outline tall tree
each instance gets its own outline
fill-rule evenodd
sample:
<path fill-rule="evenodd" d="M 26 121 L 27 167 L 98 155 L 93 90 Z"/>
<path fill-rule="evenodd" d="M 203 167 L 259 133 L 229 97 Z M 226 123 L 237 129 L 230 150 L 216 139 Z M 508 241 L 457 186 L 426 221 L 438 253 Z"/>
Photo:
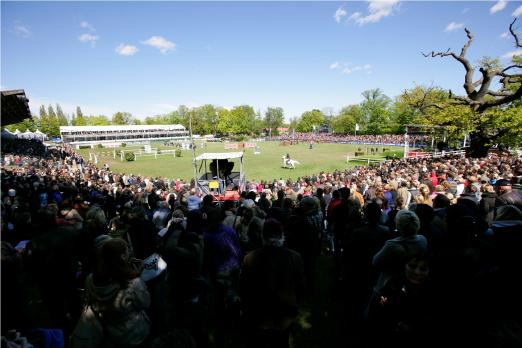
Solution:
<path fill-rule="evenodd" d="M 282 107 L 268 107 L 265 112 L 264 119 L 264 127 L 271 130 L 271 135 L 278 135 L 278 128 L 282 126 L 284 121 L 284 113 Z"/>
<path fill-rule="evenodd" d="M 182 119 L 177 111 L 173 111 L 168 114 L 167 115 L 169 124 L 182 124 Z"/>
<path fill-rule="evenodd" d="M 127 112 L 118 112 L 113 115 L 111 122 L 114 125 L 130 125 L 134 124 L 134 120 L 133 115 Z"/>
<path fill-rule="evenodd" d="M 60 132 L 59 131 L 59 124 L 57 116 L 51 104 L 48 107 L 48 119 L 49 135 L 54 136 L 59 136 Z"/>
<path fill-rule="evenodd" d="M 348 134 L 354 134 L 355 130 L 355 125 L 361 123 L 362 113 L 360 105 L 351 105 L 343 108 L 337 116 L 333 117 L 331 126 L 335 133 Z"/>
<path fill-rule="evenodd" d="M 246 105 L 241 105 L 233 108 L 230 112 L 230 118 L 232 122 L 232 127 L 229 133 L 236 134 L 249 134 L 255 131 L 256 119 L 256 114 L 252 106 Z"/>
<path fill-rule="evenodd" d="M 57 102 L 56 107 L 56 112 L 58 124 L 60 126 L 66 126 L 69 124 L 68 120 L 61 107 Z"/>
<path fill-rule="evenodd" d="M 314 110 L 304 112 L 301 116 L 299 120 L 297 125 L 296 130 L 300 132 L 310 132 L 315 129 L 319 129 L 320 126 L 324 123 L 325 117 L 321 111 L 317 109 L 312 109 Z"/>
<path fill-rule="evenodd" d="M 49 121 L 49 119 L 44 105 L 41 105 L 40 108 L 39 112 L 40 118 L 40 123 L 41 131 L 46 134 L 50 134 Z"/>
<path fill-rule="evenodd" d="M 390 117 L 389 108 L 391 102 L 390 98 L 383 93 L 378 87 L 377 89 L 367 90 L 362 93 L 364 99 L 361 105 L 363 128 L 369 134 L 382 134 L 390 132 L 389 115 Z"/>
<path fill-rule="evenodd" d="M 221 134 L 230 134 L 231 132 L 230 130 L 233 124 L 233 122 L 231 118 L 231 114 L 229 110 L 225 108 L 219 108 L 217 112 L 218 112 L 218 114 L 217 131 Z"/>
<path fill-rule="evenodd" d="M 464 105 L 470 108 L 472 117 L 471 123 L 472 127 L 470 134 L 471 140 L 468 154 L 475 157 L 485 156 L 491 146 L 511 131 L 513 124 L 517 124 L 518 113 L 507 112 L 510 122 L 497 122 L 498 113 L 507 108 L 518 108 L 517 104 L 522 97 L 522 60 L 515 57 L 510 65 L 502 66 L 499 60 L 486 57 L 480 61 L 478 67 L 473 66 L 466 55 L 475 38 L 469 29 L 465 28 L 465 32 L 468 39 L 458 55 L 449 49 L 444 52 L 432 52 L 428 54 L 422 54 L 426 57 L 452 57 L 464 67 L 464 96 L 459 96 L 449 92 L 450 100 L 448 104 L 457 105 Z M 509 25 L 509 31 L 514 39 L 516 48 L 522 48 L 522 44 L 515 30 L 514 26 L 516 19 Z M 497 81 L 501 84 L 496 90 L 491 85 Z M 480 74 L 479 78 L 475 79 L 475 73 L 477 68 Z M 439 105 L 433 105 L 439 108 L 446 107 Z"/>
<path fill-rule="evenodd" d="M 217 132 L 218 116 L 218 112 L 215 106 L 211 104 L 207 104 L 200 107 L 204 128 L 203 126 L 204 134 L 211 134 L 215 135 Z"/>
<path fill-rule="evenodd" d="M 109 125 L 111 124 L 107 116 L 103 115 L 100 115 L 96 116 L 91 116 L 85 117 L 85 122 L 87 126 L 100 126 Z"/>

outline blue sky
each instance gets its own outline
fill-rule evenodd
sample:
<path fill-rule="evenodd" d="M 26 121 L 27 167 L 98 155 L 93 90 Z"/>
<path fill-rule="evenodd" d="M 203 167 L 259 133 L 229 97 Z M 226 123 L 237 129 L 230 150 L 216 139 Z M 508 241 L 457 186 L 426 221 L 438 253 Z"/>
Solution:
<path fill-rule="evenodd" d="M 246 103 L 263 112 L 269 106 L 283 108 L 287 119 L 301 115 L 305 111 L 316 108 L 335 113 L 345 106 L 360 102 L 363 90 L 379 88 L 392 98 L 416 84 L 440 86 L 462 94 L 463 67 L 451 58 L 424 58 L 421 52 L 451 49 L 458 53 L 466 40 L 463 27 L 469 28 L 476 37 L 467 55 L 474 64 L 483 56 L 500 57 L 506 63 L 508 53 L 515 51 L 513 38 L 506 33 L 512 20 L 522 16 L 522 1 L 497 1 L 427 2 L 398 1 L 316 2 L 32 2 L 1 2 L 1 89 L 25 89 L 33 113 L 37 113 L 41 104 L 60 104 L 67 114 L 80 105 L 84 114 L 102 114 L 110 116 L 118 111 L 127 111 L 139 118 L 171 111 L 183 104 L 191 107 L 209 103 L 229 108 Z M 517 27 L 522 33 L 522 18 L 517 21 Z"/>

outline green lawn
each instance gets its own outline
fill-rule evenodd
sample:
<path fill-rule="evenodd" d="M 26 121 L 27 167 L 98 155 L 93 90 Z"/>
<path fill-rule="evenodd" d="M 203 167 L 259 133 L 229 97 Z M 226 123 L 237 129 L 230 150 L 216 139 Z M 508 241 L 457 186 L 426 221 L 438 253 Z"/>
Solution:
<path fill-rule="evenodd" d="M 307 142 L 296 145 L 282 146 L 277 142 L 257 142 L 262 154 L 255 155 L 252 148 L 245 149 L 244 167 L 247 180 L 290 178 L 294 179 L 300 176 L 338 169 L 343 169 L 358 164 L 363 164 L 367 162 L 352 162 L 348 165 L 345 160 L 348 154 L 352 159 L 354 151 L 361 147 L 364 152 L 371 146 L 361 145 L 327 144 L 315 144 L 313 149 L 309 150 Z M 99 154 L 98 161 L 98 166 L 108 163 L 113 171 L 123 173 L 129 173 L 147 176 L 188 179 L 193 178 L 192 157 L 191 151 L 182 150 L 182 157 L 175 158 L 173 154 L 165 155 L 158 155 L 157 160 L 152 157 L 141 157 L 132 162 L 121 162 L 119 158 L 113 159 L 112 149 L 96 149 L 83 149 L 79 150 L 85 159 L 89 160 L 89 151 Z M 224 143 L 209 143 L 206 148 L 202 149 L 198 141 L 196 155 L 206 152 L 234 152 L 242 150 L 224 150 Z M 281 167 L 281 157 L 288 152 L 292 159 L 298 160 L 300 164 L 296 165 L 296 169 L 286 169 Z M 387 147 L 390 152 L 395 152 L 398 157 L 402 157 L 403 147 Z M 372 146 L 379 149 L 380 155 L 365 155 L 360 157 L 382 158 L 382 146 Z M 152 148 L 165 149 L 162 143 L 152 143 Z M 137 147 L 122 149 L 126 151 L 139 151 Z M 234 171 L 239 170 L 239 165 L 235 164 Z"/>

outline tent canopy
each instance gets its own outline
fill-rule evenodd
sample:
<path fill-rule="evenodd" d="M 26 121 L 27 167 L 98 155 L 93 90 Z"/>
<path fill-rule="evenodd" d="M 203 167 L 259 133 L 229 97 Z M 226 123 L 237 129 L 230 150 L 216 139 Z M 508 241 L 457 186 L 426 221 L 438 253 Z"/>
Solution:
<path fill-rule="evenodd" d="M 242 158 L 244 154 L 242 153 L 244 152 L 230 152 L 226 153 L 204 153 L 196 157 L 195 159 L 199 161 L 204 160 L 211 160 L 218 159 L 216 160 L 227 159 Z"/>

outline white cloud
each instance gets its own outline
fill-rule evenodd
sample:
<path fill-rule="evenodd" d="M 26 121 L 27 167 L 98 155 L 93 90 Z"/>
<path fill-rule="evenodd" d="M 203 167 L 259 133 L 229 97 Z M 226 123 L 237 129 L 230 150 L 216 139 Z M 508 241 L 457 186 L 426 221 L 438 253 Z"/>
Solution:
<path fill-rule="evenodd" d="M 490 14 L 493 14 L 502 10 L 506 7 L 507 3 L 507 1 L 505 0 L 500 0 L 496 3 L 490 9 Z"/>
<path fill-rule="evenodd" d="M 445 29 L 446 32 L 448 32 L 463 28 L 464 26 L 464 24 L 462 23 L 451 22 L 450 25 L 449 23 Z"/>
<path fill-rule="evenodd" d="M 512 51 L 507 53 L 502 56 L 504 58 L 511 59 L 515 56 L 522 56 L 522 49 L 516 49 L 518 50 Z"/>
<path fill-rule="evenodd" d="M 92 47 L 95 47 L 96 43 L 98 39 L 98 36 L 95 36 L 88 33 L 84 33 L 86 34 L 83 34 L 78 37 L 79 41 L 88 43 L 89 42 L 90 42 Z"/>
<path fill-rule="evenodd" d="M 522 5 L 520 6 L 516 9 L 515 10 L 512 14 L 512 16 L 517 17 L 522 15 Z"/>
<path fill-rule="evenodd" d="M 115 51 L 120 55 L 129 56 L 131 56 L 137 53 L 138 50 L 136 46 L 125 44 L 121 43 L 120 45 L 116 47 Z"/>
<path fill-rule="evenodd" d="M 361 71 L 365 71 L 371 74 L 372 68 L 373 67 L 369 64 L 359 65 L 355 66 L 354 67 L 352 63 L 340 63 L 336 62 L 330 65 L 330 69 L 335 70 L 333 69 L 338 70 L 343 74 L 351 74 L 355 72 Z"/>
<path fill-rule="evenodd" d="M 510 34 L 509 32 L 505 32 L 501 34 L 500 37 L 500 38 L 505 39 L 509 38 Z"/>
<path fill-rule="evenodd" d="M 80 24 L 80 27 L 87 29 L 89 29 L 91 31 L 95 31 L 96 29 L 90 24 L 86 21 L 82 21 Z"/>
<path fill-rule="evenodd" d="M 336 11 L 333 17 L 337 23 L 340 23 L 342 19 L 342 17 L 346 16 L 347 14 L 346 10 L 341 6 Z"/>
<path fill-rule="evenodd" d="M 460 12 L 463 14 L 467 13 L 467 11 L 468 13 L 470 9 L 469 8 L 465 8 Z"/>
<path fill-rule="evenodd" d="M 175 49 L 176 45 L 174 42 L 169 41 L 166 39 L 160 36 L 153 36 L 147 40 L 142 42 L 144 44 L 149 45 L 158 49 L 159 49 L 162 54 L 166 54 L 170 51 Z"/>
<path fill-rule="evenodd" d="M 31 36 L 32 34 L 28 27 L 24 26 L 25 25 L 16 24 L 14 28 L 15 32 L 18 36 L 26 38 Z"/>
<path fill-rule="evenodd" d="M 329 67 L 331 69 L 336 69 L 339 65 L 339 63 L 337 62 L 332 63 Z"/>
<path fill-rule="evenodd" d="M 356 21 L 360 18 L 362 17 L 362 13 L 358 12 L 355 12 L 347 19 L 351 21 Z"/>
<path fill-rule="evenodd" d="M 379 22 L 383 18 L 392 15 L 397 8 L 399 4 L 399 0 L 369 0 L 368 10 L 369 14 L 367 16 L 363 16 L 361 13 L 357 12 L 351 15 L 348 19 L 355 22 L 360 25 L 371 23 L 375 23 Z"/>

